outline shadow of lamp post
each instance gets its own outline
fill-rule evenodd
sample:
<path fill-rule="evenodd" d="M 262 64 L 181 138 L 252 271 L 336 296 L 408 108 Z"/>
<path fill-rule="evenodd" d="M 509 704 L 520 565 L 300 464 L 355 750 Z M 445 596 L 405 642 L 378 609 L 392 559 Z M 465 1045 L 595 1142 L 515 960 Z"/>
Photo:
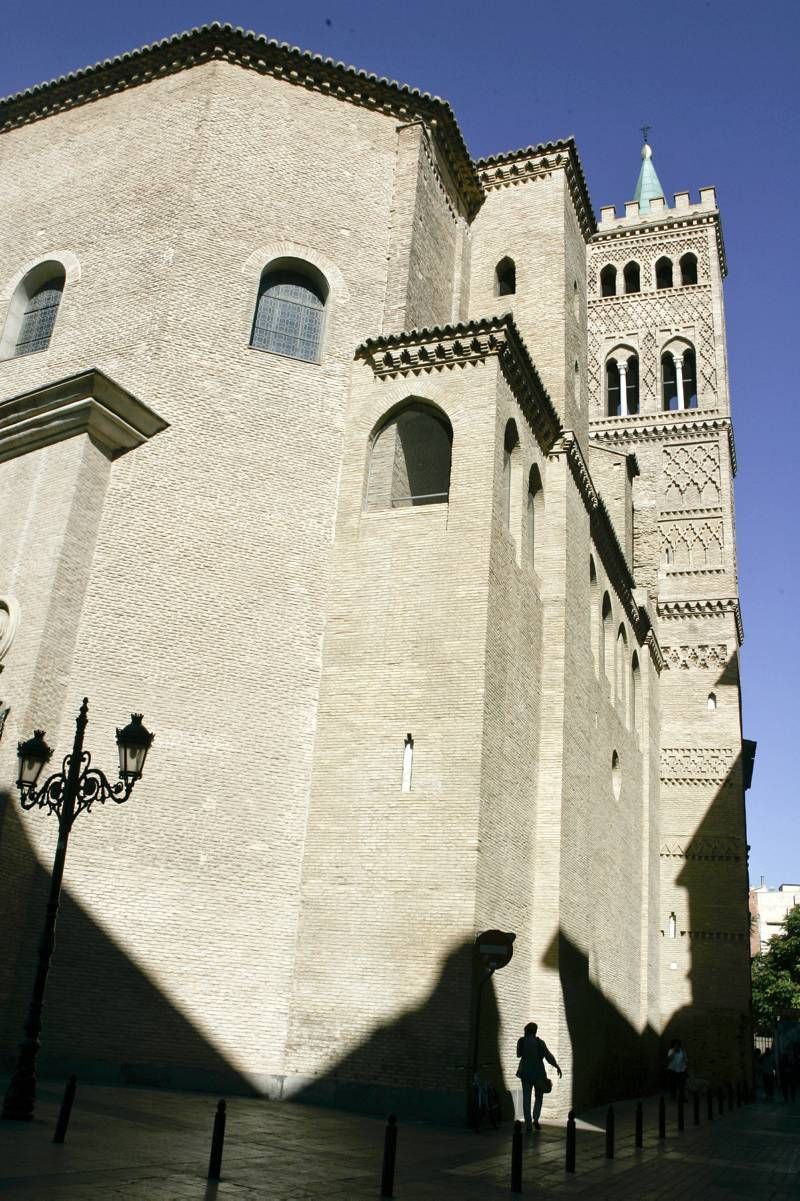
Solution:
<path fill-rule="evenodd" d="M 94 804 L 112 800 L 119 804 L 126 802 L 140 777 L 154 735 L 143 726 L 141 714 L 133 714 L 129 725 L 116 731 L 120 762 L 119 781 L 112 785 L 102 771 L 92 766 L 90 753 L 82 748 L 88 717 L 88 699 L 84 698 L 76 722 L 76 730 L 72 752 L 64 758 L 60 771 L 49 776 L 37 791 L 36 785 L 43 768 L 53 754 L 44 740 L 44 730 L 35 730 L 33 738 L 18 744 L 19 776 L 17 782 L 23 810 L 38 806 L 56 814 L 58 821 L 58 841 L 53 866 L 44 926 L 39 946 L 36 976 L 16 1067 L 4 1099 L 2 1120 L 29 1120 L 33 1117 L 36 1089 L 36 1058 L 39 1048 L 43 1005 L 48 971 L 55 942 L 55 930 L 69 835 L 75 818 Z"/>

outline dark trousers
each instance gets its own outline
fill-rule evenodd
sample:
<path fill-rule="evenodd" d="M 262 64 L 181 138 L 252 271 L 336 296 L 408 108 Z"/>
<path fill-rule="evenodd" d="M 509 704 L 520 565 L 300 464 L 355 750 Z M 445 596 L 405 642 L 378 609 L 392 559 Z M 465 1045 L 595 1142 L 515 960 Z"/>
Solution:
<path fill-rule="evenodd" d="M 534 1082 L 522 1080 L 523 1108 L 523 1113 L 526 1129 L 530 1130 L 532 1126 L 532 1120 L 537 1123 L 540 1116 L 543 1102 L 543 1091 L 541 1083 L 532 1083 Z M 532 1091 L 535 1092 L 535 1099 L 533 1109 L 533 1113 L 531 1113 L 531 1097 Z"/>

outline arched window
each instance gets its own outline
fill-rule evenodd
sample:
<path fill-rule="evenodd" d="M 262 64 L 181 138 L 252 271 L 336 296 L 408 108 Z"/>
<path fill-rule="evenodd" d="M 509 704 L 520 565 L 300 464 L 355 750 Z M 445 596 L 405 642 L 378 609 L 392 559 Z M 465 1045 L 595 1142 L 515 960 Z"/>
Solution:
<path fill-rule="evenodd" d="M 609 415 L 616 416 L 634 414 L 639 412 L 639 365 L 638 356 L 623 347 L 621 350 L 612 352 L 606 362 L 607 411 Z"/>
<path fill-rule="evenodd" d="M 600 652 L 600 635 L 598 597 L 599 588 L 597 574 L 594 559 L 590 556 L 589 570 L 590 590 L 590 618 L 591 628 L 590 633 L 593 659 L 596 674 L 599 670 Z"/>
<path fill-rule="evenodd" d="M 661 356 L 662 379 L 662 401 L 664 411 L 675 411 L 697 407 L 696 357 L 693 348 L 683 343 L 674 343 L 665 349 Z"/>
<path fill-rule="evenodd" d="M 673 266 L 672 261 L 665 256 L 658 259 L 655 265 L 656 283 L 656 289 L 672 288 L 673 284 Z"/>
<path fill-rule="evenodd" d="M 502 492 L 501 498 L 503 521 L 513 540 L 517 562 L 520 563 L 520 539 L 522 532 L 522 506 L 521 451 L 517 426 L 513 419 L 509 419 L 506 424 L 504 436 L 503 459 Z"/>
<path fill-rule="evenodd" d="M 677 934 L 677 924 L 675 912 L 669 914 L 668 925 L 668 936 L 672 939 L 676 938 Z"/>
<path fill-rule="evenodd" d="M 681 282 L 682 286 L 694 285 L 698 283 L 697 261 L 697 257 L 693 252 L 688 252 L 682 256 L 680 260 Z"/>
<path fill-rule="evenodd" d="M 613 674 L 614 668 L 613 657 L 614 651 L 612 617 L 612 608 L 609 595 L 606 591 L 603 596 L 601 612 L 601 658 L 604 674 L 609 685 L 613 685 Z"/>
<path fill-rule="evenodd" d="M 495 273 L 495 292 L 496 296 L 513 295 L 516 291 L 516 274 L 514 261 L 509 257 L 504 257 L 497 265 Z"/>
<path fill-rule="evenodd" d="M 642 719 L 641 680 L 641 672 L 638 654 L 634 651 L 631 663 L 631 727 L 634 731 L 639 732 Z"/>
<path fill-rule="evenodd" d="M 616 296 L 617 269 L 612 265 L 607 265 L 600 271 L 601 296 Z"/>
<path fill-rule="evenodd" d="M 447 503 L 449 496 L 452 438 L 452 427 L 443 413 L 424 403 L 413 401 L 408 403 L 381 425 L 372 443 L 366 497 L 366 509 L 377 510 Z"/>
<path fill-rule="evenodd" d="M 18 285 L 11 300 L 0 346 L 0 358 L 19 357 L 45 350 L 49 347 L 56 318 L 61 301 L 66 277 L 64 266 L 58 260 L 50 260 L 39 264 L 30 271 Z"/>
<path fill-rule="evenodd" d="M 320 358 L 325 309 L 328 297 L 328 285 L 321 273 L 307 263 L 286 259 L 271 264 L 261 277 L 250 342 L 251 347 L 276 353 L 308 362 L 318 362 Z"/>
<path fill-rule="evenodd" d="M 717 701 L 716 694 L 712 692 L 708 694 L 707 703 L 707 708 L 709 711 L 713 711 L 717 709 Z"/>
<path fill-rule="evenodd" d="M 543 491 L 540 473 L 538 468 L 535 464 L 530 468 L 528 484 L 526 524 L 526 543 L 528 564 L 535 567 L 538 541 L 541 537 L 541 521 L 543 513 Z"/>
<path fill-rule="evenodd" d="M 640 268 L 638 263 L 631 261 L 626 264 L 624 268 L 624 286 L 626 295 L 627 294 L 640 292 Z"/>
<path fill-rule="evenodd" d="M 615 693 L 616 701 L 622 712 L 624 718 L 626 715 L 626 680 L 627 658 L 627 636 L 624 626 L 620 625 L 617 636 L 615 660 Z"/>

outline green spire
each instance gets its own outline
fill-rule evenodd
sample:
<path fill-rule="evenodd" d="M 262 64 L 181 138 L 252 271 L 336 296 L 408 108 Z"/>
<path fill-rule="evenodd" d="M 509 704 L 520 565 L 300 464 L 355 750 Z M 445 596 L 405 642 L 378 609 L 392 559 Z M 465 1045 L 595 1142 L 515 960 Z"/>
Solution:
<path fill-rule="evenodd" d="M 650 211 L 650 200 L 665 195 L 652 161 L 652 150 L 646 139 L 641 151 L 642 163 L 634 196 L 634 200 L 638 201 L 642 213 Z"/>

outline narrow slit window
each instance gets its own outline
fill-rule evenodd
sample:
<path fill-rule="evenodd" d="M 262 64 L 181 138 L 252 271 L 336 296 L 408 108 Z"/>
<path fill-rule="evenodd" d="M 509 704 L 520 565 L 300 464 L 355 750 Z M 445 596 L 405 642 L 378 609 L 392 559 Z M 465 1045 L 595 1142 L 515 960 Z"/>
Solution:
<path fill-rule="evenodd" d="M 668 924 L 668 935 L 670 939 L 675 939 L 677 935 L 677 923 L 675 914 L 674 912 L 669 915 Z"/>
<path fill-rule="evenodd" d="M 414 741 L 411 733 L 407 733 L 404 743 L 402 767 L 401 791 L 406 793 L 411 792 L 413 763 Z"/>
<path fill-rule="evenodd" d="M 514 295 L 516 292 L 516 273 L 514 260 L 509 257 L 505 257 L 497 264 L 496 271 L 496 282 L 495 292 L 497 296 Z"/>
<path fill-rule="evenodd" d="M 707 708 L 709 711 L 713 711 L 717 709 L 717 699 L 715 693 L 711 692 L 708 696 L 707 701 Z"/>

